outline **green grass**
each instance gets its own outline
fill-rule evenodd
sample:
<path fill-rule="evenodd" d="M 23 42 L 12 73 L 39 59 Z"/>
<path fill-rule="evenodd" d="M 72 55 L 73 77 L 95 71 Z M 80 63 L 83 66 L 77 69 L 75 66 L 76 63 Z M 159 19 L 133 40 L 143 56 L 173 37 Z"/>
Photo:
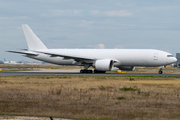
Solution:
<path fill-rule="evenodd" d="M 135 91 L 139 90 L 139 89 L 128 87 L 130 88 L 124 87 L 123 88 L 119 88 L 119 90 L 126 91 Z"/>
<path fill-rule="evenodd" d="M 119 100 L 123 100 L 127 98 L 123 97 L 118 97 L 115 99 Z"/>

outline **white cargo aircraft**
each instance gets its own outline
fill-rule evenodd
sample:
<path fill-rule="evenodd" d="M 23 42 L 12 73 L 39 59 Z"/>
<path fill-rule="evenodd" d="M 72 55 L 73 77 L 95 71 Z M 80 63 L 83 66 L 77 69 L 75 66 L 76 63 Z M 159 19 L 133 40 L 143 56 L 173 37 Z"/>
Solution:
<path fill-rule="evenodd" d="M 162 68 L 177 61 L 177 59 L 171 54 L 167 52 L 159 50 L 151 49 L 48 49 L 34 33 L 30 28 L 28 25 L 24 24 L 22 26 L 28 46 L 29 49 L 21 49 L 24 51 L 7 51 L 9 52 L 22 54 L 23 56 L 38 60 L 43 61 L 54 64 L 61 65 L 71 65 L 84 66 L 84 70 L 80 70 L 80 73 L 104 73 L 107 71 L 111 71 L 113 67 L 117 67 L 121 70 L 134 70 L 135 66 L 148 67 L 160 67 L 159 74 L 162 74 Z M 87 69 L 91 66 L 95 68 L 95 70 L 93 71 Z"/>

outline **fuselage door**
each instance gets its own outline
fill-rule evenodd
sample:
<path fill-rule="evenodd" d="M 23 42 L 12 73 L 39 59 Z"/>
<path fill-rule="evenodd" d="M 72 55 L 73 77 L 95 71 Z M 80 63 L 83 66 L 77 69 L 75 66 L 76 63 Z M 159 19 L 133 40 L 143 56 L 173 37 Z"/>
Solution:
<path fill-rule="evenodd" d="M 154 60 L 158 60 L 158 53 L 154 53 Z"/>

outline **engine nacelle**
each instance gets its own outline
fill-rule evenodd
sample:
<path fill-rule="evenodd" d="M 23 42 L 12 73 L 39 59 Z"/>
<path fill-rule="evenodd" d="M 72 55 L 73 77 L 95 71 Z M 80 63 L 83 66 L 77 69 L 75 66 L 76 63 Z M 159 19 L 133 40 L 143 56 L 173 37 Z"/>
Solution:
<path fill-rule="evenodd" d="M 103 59 L 101 60 L 97 60 L 94 65 L 94 67 L 97 69 L 95 70 L 102 71 L 111 71 L 113 67 L 113 60 L 107 59 Z"/>
<path fill-rule="evenodd" d="M 135 70 L 135 67 L 133 66 L 121 66 L 117 68 L 121 69 L 119 70 L 131 71 Z"/>

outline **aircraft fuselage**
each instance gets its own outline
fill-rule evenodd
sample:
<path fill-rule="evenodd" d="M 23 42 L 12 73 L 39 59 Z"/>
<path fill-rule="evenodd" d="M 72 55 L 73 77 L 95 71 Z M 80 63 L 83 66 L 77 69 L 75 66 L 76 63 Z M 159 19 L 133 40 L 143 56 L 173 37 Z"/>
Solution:
<path fill-rule="evenodd" d="M 99 59 L 114 59 L 118 61 L 114 64 L 114 66 L 139 66 L 152 67 L 168 65 L 173 63 L 176 62 L 176 58 L 171 56 L 173 55 L 171 54 L 163 51 L 152 49 L 49 49 L 45 50 L 39 50 L 45 52 L 50 52 L 59 54 L 63 54 L 80 56 L 84 56 L 93 57 Z M 76 65 L 80 64 L 72 59 L 65 59 L 62 57 L 58 57 L 39 53 L 39 55 L 37 56 L 30 56 L 26 55 L 26 57 L 28 57 L 43 61 L 55 64 L 62 65 Z M 89 62 L 87 61 L 86 61 L 87 63 Z"/>

